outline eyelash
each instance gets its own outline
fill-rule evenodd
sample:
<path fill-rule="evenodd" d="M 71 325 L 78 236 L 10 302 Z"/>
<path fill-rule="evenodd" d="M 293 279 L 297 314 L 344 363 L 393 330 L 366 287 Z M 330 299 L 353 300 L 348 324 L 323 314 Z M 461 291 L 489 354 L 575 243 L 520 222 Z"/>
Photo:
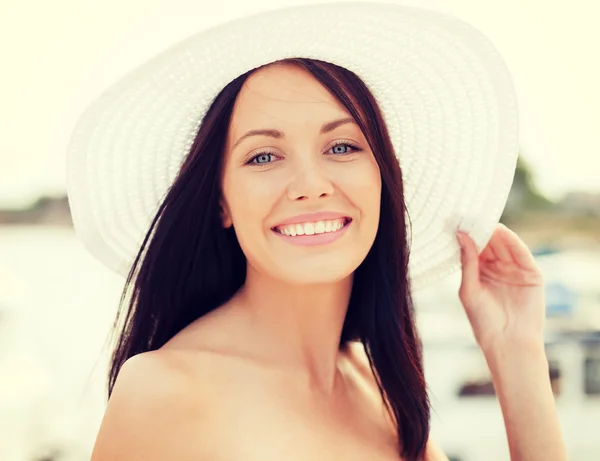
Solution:
<path fill-rule="evenodd" d="M 254 162 L 257 158 L 266 155 L 276 155 L 272 152 L 268 151 L 261 151 L 253 156 L 248 160 L 247 164 L 255 166 L 266 165 L 273 162 L 257 163 Z M 355 144 L 350 142 L 346 140 L 340 140 L 335 142 L 335 144 L 329 149 L 332 149 L 340 145 L 345 145 L 351 148 L 357 152 L 361 150 Z M 340 154 L 329 154 L 336 156 L 342 156 L 349 155 L 354 152 L 348 152 Z"/>

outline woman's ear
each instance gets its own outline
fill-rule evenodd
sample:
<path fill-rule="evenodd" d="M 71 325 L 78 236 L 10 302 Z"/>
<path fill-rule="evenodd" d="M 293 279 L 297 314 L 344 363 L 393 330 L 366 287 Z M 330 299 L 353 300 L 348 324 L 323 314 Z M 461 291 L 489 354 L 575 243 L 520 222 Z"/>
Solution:
<path fill-rule="evenodd" d="M 228 228 L 232 226 L 232 221 L 230 212 L 228 207 L 224 199 L 222 198 L 221 198 L 219 203 L 220 209 L 220 211 L 221 221 L 224 228 Z"/>

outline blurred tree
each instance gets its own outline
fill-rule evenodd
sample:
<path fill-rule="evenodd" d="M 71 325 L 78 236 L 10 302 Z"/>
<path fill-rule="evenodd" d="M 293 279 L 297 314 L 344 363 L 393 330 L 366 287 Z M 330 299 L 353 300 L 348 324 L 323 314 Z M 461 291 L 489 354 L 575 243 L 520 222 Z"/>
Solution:
<path fill-rule="evenodd" d="M 531 167 L 521 155 L 519 155 L 512 186 L 501 220 L 505 225 L 507 221 L 512 220 L 525 213 L 533 211 L 544 211 L 552 208 L 556 205 L 541 193 L 536 186 L 534 177 Z"/>

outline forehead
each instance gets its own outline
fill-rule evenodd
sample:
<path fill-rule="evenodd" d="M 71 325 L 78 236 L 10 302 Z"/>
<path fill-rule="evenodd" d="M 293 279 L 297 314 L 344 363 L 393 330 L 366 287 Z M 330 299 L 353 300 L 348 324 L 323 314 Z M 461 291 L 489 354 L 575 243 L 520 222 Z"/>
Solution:
<path fill-rule="evenodd" d="M 251 75 L 243 85 L 237 98 L 233 110 L 230 129 L 230 135 L 234 136 L 239 133 L 248 129 L 259 128 L 279 128 L 285 131 L 285 124 L 317 125 L 321 126 L 323 122 L 340 115 L 347 115 L 347 110 L 307 71 L 295 65 L 283 64 L 277 64 L 260 69 Z"/>

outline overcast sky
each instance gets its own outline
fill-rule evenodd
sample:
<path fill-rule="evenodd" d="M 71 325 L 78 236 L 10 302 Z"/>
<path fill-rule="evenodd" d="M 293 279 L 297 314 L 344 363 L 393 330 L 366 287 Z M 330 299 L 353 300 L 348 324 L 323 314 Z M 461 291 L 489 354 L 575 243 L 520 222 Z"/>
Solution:
<path fill-rule="evenodd" d="M 23 206 L 42 193 L 60 194 L 65 191 L 64 153 L 72 129 L 84 106 L 115 80 L 159 51 L 205 27 L 259 10 L 312 2 L 297 0 L 105 0 L 101 1 L 81 0 L 1 0 L 0 5 L 0 53 L 2 70 L 0 84 L 0 206 Z M 557 198 L 566 191 L 575 189 L 600 192 L 600 89 L 600 60 L 597 47 L 600 42 L 599 3 L 595 0 L 423 0 L 397 2 L 433 8 L 456 15 L 482 30 L 495 44 L 505 58 L 516 83 L 521 111 L 522 152 L 533 166 L 538 184 L 545 194 Z"/>

